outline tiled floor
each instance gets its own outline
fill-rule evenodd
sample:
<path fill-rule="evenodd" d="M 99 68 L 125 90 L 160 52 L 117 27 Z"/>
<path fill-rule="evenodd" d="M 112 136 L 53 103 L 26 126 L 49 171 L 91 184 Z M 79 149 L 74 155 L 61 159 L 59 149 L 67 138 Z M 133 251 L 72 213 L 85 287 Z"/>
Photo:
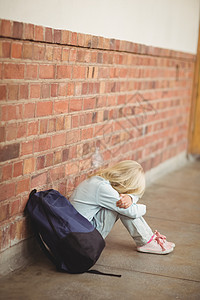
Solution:
<path fill-rule="evenodd" d="M 104 299 L 136 299 L 140 300 L 163 299 L 200 299 L 200 162 L 193 162 L 174 172 L 163 177 L 147 188 L 144 196 L 141 202 L 147 205 L 147 214 L 145 219 L 153 229 L 157 229 L 163 234 L 167 235 L 168 239 L 176 243 L 175 251 L 167 255 L 155 255 L 139 253 L 135 251 L 135 244 L 119 220 L 106 240 L 106 247 L 96 265 L 95 268 L 101 271 L 121 274 L 122 278 L 111 277 L 89 274 L 73 275 L 56 272 L 54 266 L 41 254 L 36 263 L 5 277 L 0 280 L 0 299 L 24 299 L 28 300 L 53 299 L 72 299 L 77 300 Z"/>

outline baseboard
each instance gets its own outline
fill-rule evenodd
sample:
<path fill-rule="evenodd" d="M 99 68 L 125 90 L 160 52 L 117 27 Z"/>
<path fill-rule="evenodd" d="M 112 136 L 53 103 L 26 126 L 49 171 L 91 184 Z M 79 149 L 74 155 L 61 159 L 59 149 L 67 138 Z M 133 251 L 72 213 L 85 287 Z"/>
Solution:
<path fill-rule="evenodd" d="M 11 272 L 21 268 L 29 264 L 34 262 L 40 250 L 34 238 L 30 238 L 28 239 L 23 241 L 7 249 L 1 253 L 0 254 L 0 277 L 6 275 Z"/>
<path fill-rule="evenodd" d="M 158 167 L 153 168 L 147 172 L 146 173 L 145 175 L 146 179 L 146 185 L 147 187 L 153 183 L 159 178 L 163 176 L 180 168 L 188 163 L 189 163 L 189 161 L 187 157 L 187 153 L 185 151 L 180 154 L 164 162 L 157 166 Z"/>

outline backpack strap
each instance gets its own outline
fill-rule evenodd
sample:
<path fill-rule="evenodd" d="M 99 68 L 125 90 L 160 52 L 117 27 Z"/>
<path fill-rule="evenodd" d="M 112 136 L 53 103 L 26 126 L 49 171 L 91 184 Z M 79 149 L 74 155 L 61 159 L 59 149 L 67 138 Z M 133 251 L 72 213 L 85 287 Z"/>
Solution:
<path fill-rule="evenodd" d="M 115 274 L 111 273 L 107 273 L 101 272 L 97 270 L 90 270 L 86 272 L 89 273 L 90 273 L 98 275 L 110 276 L 115 277 L 119 277 L 119 279 L 122 275 Z"/>
<path fill-rule="evenodd" d="M 40 235 L 38 234 L 36 230 L 35 231 L 35 236 L 41 248 L 51 262 L 55 265 L 56 265 L 56 267 L 58 270 L 60 265 L 56 259 L 47 248 Z"/>

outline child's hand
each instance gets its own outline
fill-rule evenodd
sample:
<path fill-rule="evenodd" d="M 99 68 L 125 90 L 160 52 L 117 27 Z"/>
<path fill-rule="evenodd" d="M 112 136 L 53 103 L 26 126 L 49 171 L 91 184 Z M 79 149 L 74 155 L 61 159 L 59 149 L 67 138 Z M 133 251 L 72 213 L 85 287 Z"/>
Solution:
<path fill-rule="evenodd" d="M 132 204 L 132 198 L 128 195 L 124 194 L 120 194 L 120 200 L 117 201 L 116 204 L 117 207 L 126 209 L 127 208 L 131 206 Z"/>

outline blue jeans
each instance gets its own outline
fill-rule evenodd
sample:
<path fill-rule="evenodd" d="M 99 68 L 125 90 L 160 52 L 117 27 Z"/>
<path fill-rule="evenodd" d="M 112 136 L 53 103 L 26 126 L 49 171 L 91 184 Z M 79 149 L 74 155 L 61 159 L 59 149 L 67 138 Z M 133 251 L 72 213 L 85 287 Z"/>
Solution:
<path fill-rule="evenodd" d="M 137 246 L 141 246 L 145 244 L 149 241 L 153 234 L 152 230 L 151 229 L 146 222 L 143 217 L 136 218 L 134 219 L 121 215 L 114 211 L 103 208 L 94 216 L 94 217 L 91 222 L 92 222 L 93 226 L 100 232 L 104 239 L 108 235 L 116 221 L 120 219 L 123 224 L 127 229 L 131 236 L 134 240 Z"/>

